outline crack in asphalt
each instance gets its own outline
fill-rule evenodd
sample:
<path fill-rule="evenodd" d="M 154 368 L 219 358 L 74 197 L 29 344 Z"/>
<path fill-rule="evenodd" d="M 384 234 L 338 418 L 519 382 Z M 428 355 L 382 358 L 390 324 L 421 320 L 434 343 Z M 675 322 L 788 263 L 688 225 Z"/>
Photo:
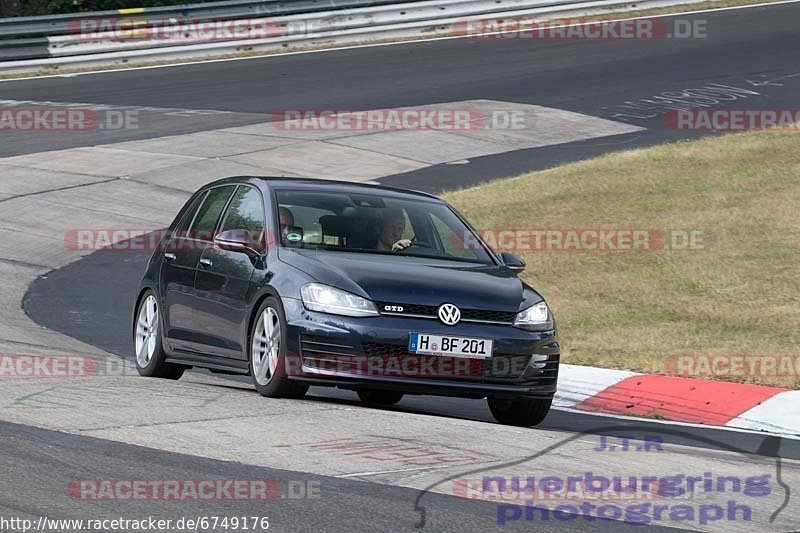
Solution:
<path fill-rule="evenodd" d="M 17 260 L 14 259 L 0 258 L 0 263 L 7 264 L 13 266 L 21 266 L 27 268 L 45 270 L 49 271 L 53 268 L 46 265 Z"/>
<path fill-rule="evenodd" d="M 15 195 L 0 200 L 0 203 L 4 203 L 9 201 L 27 197 L 31 197 L 54 192 L 58 192 L 66 190 L 75 189 L 92 185 L 107 183 L 122 179 L 122 177 L 115 177 L 93 182 L 73 185 L 39 191 Z M 18 165 L 13 165 L 29 170 L 31 168 Z M 4 164 L 1 159 L 0 160 L 0 164 Z"/>

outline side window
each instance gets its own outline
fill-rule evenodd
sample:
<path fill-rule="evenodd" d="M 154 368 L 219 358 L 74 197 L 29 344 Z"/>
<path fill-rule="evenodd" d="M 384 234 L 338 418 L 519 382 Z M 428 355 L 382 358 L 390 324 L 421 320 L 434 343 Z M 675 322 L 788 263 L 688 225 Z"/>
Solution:
<path fill-rule="evenodd" d="M 203 193 L 196 196 L 189 207 L 186 210 L 178 225 L 175 228 L 175 235 L 179 237 L 186 236 L 189 226 L 194 219 L 199 208 L 207 193 Z"/>
<path fill-rule="evenodd" d="M 195 239 L 209 241 L 213 241 L 213 234 L 224 208 L 228 200 L 237 186 L 231 185 L 216 188 L 211 190 L 200 208 L 190 228 L 190 232 Z"/>
<path fill-rule="evenodd" d="M 264 207 L 261 194 L 254 188 L 247 186 L 240 186 L 230 202 L 221 231 L 234 230 L 245 230 L 249 232 L 254 243 L 260 245 L 263 241 L 265 225 L 265 218 Z"/>

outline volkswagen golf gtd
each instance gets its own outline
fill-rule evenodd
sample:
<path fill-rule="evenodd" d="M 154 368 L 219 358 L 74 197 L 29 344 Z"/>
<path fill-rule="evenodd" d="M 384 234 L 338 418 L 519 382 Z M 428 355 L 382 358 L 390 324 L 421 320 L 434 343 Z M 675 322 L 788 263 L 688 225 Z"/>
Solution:
<path fill-rule="evenodd" d="M 526 264 L 513 254 L 495 253 L 453 207 L 433 195 L 385 187 L 311 179 L 240 177 L 215 181 L 195 193 L 180 211 L 150 259 L 138 293 L 132 325 L 136 365 L 140 375 L 176 379 L 189 367 L 202 367 L 218 373 L 250 375 L 258 392 L 267 397 L 302 397 L 311 385 L 353 389 L 364 403 L 392 405 L 406 394 L 444 395 L 487 400 L 492 414 L 500 423 L 530 427 L 544 420 L 555 394 L 560 353 L 554 317 L 540 294 L 517 277 Z"/>

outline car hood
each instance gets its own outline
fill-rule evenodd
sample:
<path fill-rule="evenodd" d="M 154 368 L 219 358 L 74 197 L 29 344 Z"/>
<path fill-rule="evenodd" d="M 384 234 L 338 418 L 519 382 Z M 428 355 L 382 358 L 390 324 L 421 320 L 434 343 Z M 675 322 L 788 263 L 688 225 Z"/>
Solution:
<path fill-rule="evenodd" d="M 379 302 L 438 306 L 446 302 L 465 308 L 474 308 L 497 311 L 519 311 L 524 300 L 527 304 L 542 299 L 521 281 L 511 270 L 503 266 L 491 266 L 406 256 L 294 249 L 285 248 L 280 251 L 281 260 L 305 272 L 321 283 L 328 284 Z"/>

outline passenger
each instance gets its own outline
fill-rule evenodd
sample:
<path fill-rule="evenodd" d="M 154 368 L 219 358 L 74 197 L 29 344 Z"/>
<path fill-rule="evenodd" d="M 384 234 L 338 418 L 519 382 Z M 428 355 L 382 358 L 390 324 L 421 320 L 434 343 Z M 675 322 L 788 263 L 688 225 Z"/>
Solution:
<path fill-rule="evenodd" d="M 405 231 L 406 221 L 405 215 L 403 210 L 399 208 L 386 208 L 376 230 L 378 235 L 377 241 L 376 250 L 381 251 L 399 251 L 407 248 L 412 245 L 411 240 L 402 238 Z"/>

